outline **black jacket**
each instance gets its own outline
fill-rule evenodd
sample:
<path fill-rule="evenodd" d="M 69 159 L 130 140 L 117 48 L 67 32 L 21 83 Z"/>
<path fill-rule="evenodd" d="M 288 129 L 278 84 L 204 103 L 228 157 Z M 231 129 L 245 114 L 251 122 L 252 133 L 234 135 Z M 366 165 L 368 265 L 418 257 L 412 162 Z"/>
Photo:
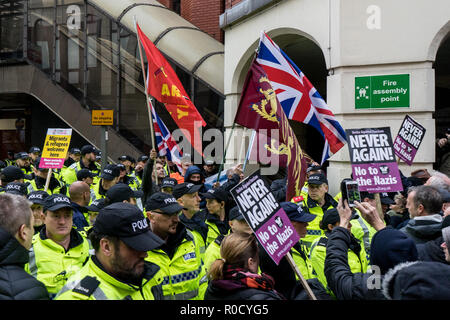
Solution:
<path fill-rule="evenodd" d="M 444 241 L 442 236 L 438 238 L 427 242 L 422 244 L 417 244 L 416 246 L 418 253 L 418 260 L 423 261 L 442 262 L 440 263 L 450 264 L 450 263 L 445 260 L 445 254 L 440 246 Z"/>
<path fill-rule="evenodd" d="M 0 228 L 0 300 L 49 300 L 49 295 L 47 289 L 42 283 L 24 271 L 24 266 L 28 261 L 29 256 L 27 251 L 15 238 L 2 228 Z"/>
<path fill-rule="evenodd" d="M 401 228 L 400 231 L 404 232 L 417 244 L 421 243 L 425 243 L 431 240 L 435 240 L 437 238 L 441 236 L 442 222 L 432 218 L 434 216 L 438 217 L 438 215 L 430 215 L 427 219 L 410 219 L 405 227 Z"/>
<path fill-rule="evenodd" d="M 326 254 L 324 272 L 329 286 L 338 300 L 379 300 L 384 299 L 381 289 L 381 283 L 377 287 L 377 282 L 371 273 L 352 273 L 348 264 L 348 250 L 352 239 L 351 234 L 347 229 L 340 227 L 335 227 L 332 231 L 328 239 L 326 249 Z M 373 284 L 373 288 L 369 288 L 369 284 Z"/>
<path fill-rule="evenodd" d="M 266 291 L 255 288 L 245 288 L 231 289 L 231 285 L 229 289 L 222 287 L 217 286 L 214 281 L 210 281 L 204 297 L 205 300 L 283 300 L 283 298 L 274 291 Z"/>
<path fill-rule="evenodd" d="M 383 293 L 387 299 L 400 300 L 450 300 L 450 266 L 448 265 L 436 262 L 408 262 L 399 264 L 386 273 L 383 282 Z"/>

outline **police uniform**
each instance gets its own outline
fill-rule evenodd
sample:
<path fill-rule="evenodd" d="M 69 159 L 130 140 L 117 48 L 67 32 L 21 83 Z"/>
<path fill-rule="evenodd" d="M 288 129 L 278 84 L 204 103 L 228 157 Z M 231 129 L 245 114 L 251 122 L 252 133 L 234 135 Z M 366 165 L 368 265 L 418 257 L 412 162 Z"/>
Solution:
<path fill-rule="evenodd" d="M 310 251 L 310 259 L 319 280 L 322 283 L 329 293 L 333 294 L 327 286 L 327 281 L 324 272 L 324 267 L 326 255 L 326 247 L 330 231 L 328 231 L 328 224 L 334 225 L 340 221 L 340 218 L 337 209 L 331 209 L 326 211 L 320 225 L 323 230 L 325 230 L 325 236 L 315 240 L 312 245 Z M 352 273 L 366 273 L 368 265 L 368 262 L 366 256 L 366 252 L 358 239 L 357 239 L 352 235 L 348 253 L 348 263 Z M 358 217 L 358 216 L 354 210 L 351 217 L 352 226 Z"/>
<path fill-rule="evenodd" d="M 163 278 L 158 275 L 161 268 L 152 262 L 144 261 L 144 267 L 141 279 L 132 283 L 129 282 L 125 279 L 119 279 L 113 274 L 107 272 L 97 257 L 97 253 L 95 253 L 84 267 L 75 275 L 68 280 L 67 283 L 58 294 L 56 300 L 158 300 L 162 299 L 162 286 Z M 127 203 L 114 203 L 102 209 L 99 214 L 93 227 L 93 232 L 99 234 L 117 237 L 129 247 L 137 251 L 142 252 L 155 249 L 162 245 L 163 241 L 152 232 L 148 227 L 148 220 L 143 218 L 140 210 L 134 205 Z"/>
<path fill-rule="evenodd" d="M 156 277 L 162 277 L 163 300 L 202 300 L 207 287 L 207 278 L 197 238 L 182 223 L 178 223 L 176 233 L 169 236 L 166 242 L 160 248 L 149 251 L 146 260 L 155 263 L 161 268 Z M 160 210 L 165 214 L 169 215 L 178 214 L 182 209 L 174 197 L 165 193 L 159 192 L 152 195 L 148 200 L 146 204 L 147 211 Z"/>
<path fill-rule="evenodd" d="M 207 213 L 205 222 L 208 228 L 208 231 L 205 246 L 208 247 L 210 243 L 214 242 L 219 235 L 226 235 L 229 231 L 228 218 L 227 220 L 226 215 L 224 221 L 220 220 L 219 216 Z M 206 199 L 213 199 L 220 203 L 220 202 L 224 201 L 226 204 L 228 197 L 228 192 L 220 187 L 211 189 L 206 192 L 200 194 Z"/>
<path fill-rule="evenodd" d="M 59 290 L 63 287 L 69 277 L 77 272 L 87 260 L 89 256 L 89 242 L 84 238 L 73 228 L 71 232 L 71 238 L 69 247 L 67 252 L 63 247 L 52 240 L 47 238 L 44 226 L 40 232 L 33 237 L 32 243 L 32 247 L 29 254 L 29 263 L 27 269 L 28 272 L 47 287 L 50 297 L 54 297 Z"/>
<path fill-rule="evenodd" d="M 303 241 L 309 250 L 313 241 L 320 237 L 324 236 L 324 232 L 319 225 L 325 211 L 329 209 L 337 207 L 337 202 L 327 193 L 325 193 L 324 200 L 324 204 L 321 206 L 314 200 L 309 195 L 302 201 L 302 206 L 306 208 L 312 214 L 318 216 L 307 226 L 307 234 Z M 329 184 L 326 178 L 323 174 L 319 173 L 317 174 L 312 174 L 308 179 L 308 186 L 312 184 L 316 185 Z"/>
<path fill-rule="evenodd" d="M 98 163 L 94 161 L 95 162 L 90 162 L 89 167 L 86 167 L 81 159 L 80 161 L 76 162 L 69 166 L 68 170 L 65 172 L 64 177 L 65 182 L 69 185 L 76 181 L 77 181 L 77 179 L 76 175 L 79 170 L 84 169 L 88 169 L 97 175 L 94 179 L 94 183 L 98 182 L 100 178 L 99 179 L 101 169 L 101 165 Z M 87 153 L 91 153 L 95 152 L 95 148 L 90 145 L 86 145 L 81 148 L 81 155 L 83 156 L 87 154 Z"/>

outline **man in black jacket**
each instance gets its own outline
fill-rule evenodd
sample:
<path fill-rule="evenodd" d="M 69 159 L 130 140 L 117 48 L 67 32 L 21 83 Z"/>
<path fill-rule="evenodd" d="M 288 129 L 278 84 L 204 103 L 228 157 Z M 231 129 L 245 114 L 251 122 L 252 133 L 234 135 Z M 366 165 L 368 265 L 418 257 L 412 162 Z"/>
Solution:
<path fill-rule="evenodd" d="M 352 273 L 348 264 L 348 258 L 347 254 L 351 239 L 351 235 L 347 228 L 353 211 L 348 206 L 346 199 L 343 203 L 341 198 L 337 208 L 340 218 L 340 225 L 332 230 L 327 242 L 326 253 L 325 266 L 324 270 L 328 285 L 335 294 L 338 300 L 380 300 L 385 299 L 381 290 L 381 281 L 384 274 L 390 269 L 401 263 L 411 261 L 416 261 L 418 256 L 415 243 L 402 232 L 398 230 L 386 227 L 375 207 L 366 202 L 359 203 L 355 201 L 356 206 L 364 218 L 371 226 L 377 230 L 372 239 L 371 248 L 371 266 L 373 272 L 363 273 Z"/>
<path fill-rule="evenodd" d="M 28 250 L 30 249 L 34 232 L 34 218 L 30 206 L 31 203 L 22 197 L 5 193 L 0 195 L 0 300 L 38 300 L 49 299 L 49 295 L 45 286 L 39 281 L 24 271 L 24 266 L 28 261 Z"/>

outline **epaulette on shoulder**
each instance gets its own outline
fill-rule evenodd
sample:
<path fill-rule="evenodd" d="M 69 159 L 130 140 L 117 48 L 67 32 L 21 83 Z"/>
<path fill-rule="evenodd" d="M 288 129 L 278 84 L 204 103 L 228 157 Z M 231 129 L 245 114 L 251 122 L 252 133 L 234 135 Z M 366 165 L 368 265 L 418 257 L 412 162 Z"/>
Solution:
<path fill-rule="evenodd" d="M 327 237 L 323 237 L 318 241 L 318 245 L 326 247 L 328 239 Z"/>
<path fill-rule="evenodd" d="M 221 234 L 213 241 L 220 246 L 225 236 Z"/>
<path fill-rule="evenodd" d="M 87 276 L 86 276 L 78 283 L 72 291 L 88 297 L 92 295 L 92 293 L 96 290 L 100 283 L 95 277 Z"/>

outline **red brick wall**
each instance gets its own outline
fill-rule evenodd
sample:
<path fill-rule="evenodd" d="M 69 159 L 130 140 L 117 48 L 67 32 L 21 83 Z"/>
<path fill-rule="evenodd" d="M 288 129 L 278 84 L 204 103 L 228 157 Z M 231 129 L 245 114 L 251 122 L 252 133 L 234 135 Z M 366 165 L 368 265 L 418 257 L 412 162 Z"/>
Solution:
<path fill-rule="evenodd" d="M 245 1 L 243 0 L 225 0 L 225 9 L 228 9 L 234 6 L 240 2 Z"/>
<path fill-rule="evenodd" d="M 229 0 L 181 0 L 181 16 L 193 24 L 200 29 L 204 31 L 217 40 L 223 43 L 224 41 L 224 34 L 219 25 L 219 16 L 224 12 L 224 2 Z M 172 0 L 157 0 L 168 8 L 171 8 Z"/>
<path fill-rule="evenodd" d="M 158 0 L 158 2 L 159 2 L 168 8 L 171 8 L 171 0 Z"/>

